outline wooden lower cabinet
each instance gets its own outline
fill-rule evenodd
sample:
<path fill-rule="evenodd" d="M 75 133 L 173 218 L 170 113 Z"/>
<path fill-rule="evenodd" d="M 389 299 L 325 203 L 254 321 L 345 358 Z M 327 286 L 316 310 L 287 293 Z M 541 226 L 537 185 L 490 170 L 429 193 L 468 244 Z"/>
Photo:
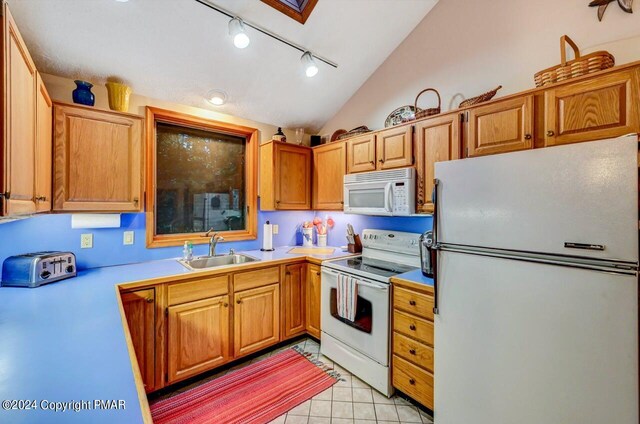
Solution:
<path fill-rule="evenodd" d="M 121 299 L 136 357 L 146 392 L 152 391 L 155 387 L 154 382 L 155 367 L 154 363 L 155 349 L 155 288 L 145 289 L 121 293 Z"/>
<path fill-rule="evenodd" d="M 306 329 L 305 322 L 305 297 L 306 263 L 298 263 L 284 266 L 284 276 L 282 286 L 282 308 L 283 334 L 284 338 L 289 338 L 304 333 Z"/>
<path fill-rule="evenodd" d="M 168 355 L 168 367 L 167 382 L 171 383 L 213 368 L 228 361 L 230 341 L 229 332 L 229 304 L 228 295 L 168 307 L 167 321 L 168 335 L 167 339 Z"/>
<path fill-rule="evenodd" d="M 280 300 L 279 283 L 234 293 L 234 356 L 239 357 L 262 349 L 280 341 Z"/>
<path fill-rule="evenodd" d="M 392 301 L 393 309 L 392 362 L 392 376 L 393 386 L 411 397 L 428 408 L 433 409 L 434 383 L 434 338 L 433 307 L 434 301 L 432 288 L 415 283 L 393 280 L 393 297 Z"/>
<path fill-rule="evenodd" d="M 321 337 L 321 269 L 319 265 L 309 264 L 308 269 L 306 291 L 306 329 L 309 334 L 318 339 Z"/>

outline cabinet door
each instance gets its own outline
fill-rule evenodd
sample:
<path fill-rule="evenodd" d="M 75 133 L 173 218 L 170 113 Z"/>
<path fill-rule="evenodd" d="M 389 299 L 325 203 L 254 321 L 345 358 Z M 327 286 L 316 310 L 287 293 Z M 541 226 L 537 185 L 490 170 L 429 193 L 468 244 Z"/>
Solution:
<path fill-rule="evenodd" d="M 417 123 L 415 128 L 417 144 L 417 212 L 423 212 L 432 213 L 434 209 L 432 200 L 433 182 L 436 162 L 448 161 L 460 158 L 461 119 L 459 114 L 453 114 L 433 118 Z"/>
<path fill-rule="evenodd" d="M 343 184 L 346 171 L 346 146 L 345 142 L 337 142 L 319 147 L 313 149 L 313 209 L 328 210 L 343 210 L 344 201 L 343 197 L 344 195 Z"/>
<path fill-rule="evenodd" d="M 154 388 L 154 378 L 155 368 L 154 364 L 155 346 L 155 290 L 153 288 L 122 293 L 121 296 L 123 307 L 141 375 L 143 379 L 145 390 L 150 393 Z"/>
<path fill-rule="evenodd" d="M 288 338 L 302 333 L 306 330 L 305 323 L 305 296 L 306 264 L 305 263 L 288 265 L 284 267 L 285 273 L 282 286 L 283 287 L 282 306 L 284 326 L 284 337 Z"/>
<path fill-rule="evenodd" d="M 347 140 L 347 173 L 356 173 L 376 170 L 376 136 L 374 133 L 370 133 Z"/>
<path fill-rule="evenodd" d="M 534 117 L 533 96 L 524 96 L 474 108 L 468 111 L 468 137 L 467 141 L 468 157 L 487 155 L 533 148 L 533 133 Z"/>
<path fill-rule="evenodd" d="M 629 70 L 611 74 L 588 80 L 551 89 L 545 92 L 546 127 L 545 144 L 549 146 L 608 138 L 613 138 L 627 134 L 640 132 L 640 71 L 636 68 Z"/>
<path fill-rule="evenodd" d="M 275 175 L 276 209 L 283 210 L 291 209 L 295 210 L 306 209 L 310 209 L 311 205 L 311 150 L 308 148 L 278 143 L 274 145 L 276 150 L 275 161 L 276 170 Z"/>
<path fill-rule="evenodd" d="M 8 7 L 7 3 L 3 1 L 4 63 L 5 72 L 4 115 L 4 138 L 2 172 L 2 186 L 0 190 L 4 199 L 2 210 L 2 214 L 7 215 L 33 214 L 36 210 L 34 190 L 35 186 L 35 149 L 36 127 L 36 69 Z"/>
<path fill-rule="evenodd" d="M 378 160 L 377 169 L 382 170 L 409 166 L 413 165 L 413 126 L 408 125 L 397 128 L 393 128 L 379 132 L 376 136 L 376 153 Z"/>
<path fill-rule="evenodd" d="M 37 108 L 36 113 L 37 126 L 35 156 L 35 199 L 37 212 L 45 212 L 51 210 L 52 175 L 52 118 L 53 111 L 52 106 L 52 102 L 41 78 L 40 74 L 37 74 L 36 99 Z"/>
<path fill-rule="evenodd" d="M 168 327 L 168 382 L 171 383 L 213 368 L 228 361 L 229 357 L 229 311 L 228 296 L 216 297 L 169 307 L 167 323 Z"/>
<path fill-rule="evenodd" d="M 280 313 L 279 309 L 280 303 L 279 284 L 275 284 L 243 291 L 234 294 L 234 352 L 236 357 L 248 354 L 270 346 L 280 341 Z"/>
<path fill-rule="evenodd" d="M 103 111 L 78 106 L 55 104 L 54 112 L 54 211 L 141 211 L 143 186 L 142 181 L 143 156 L 142 151 L 142 118 L 134 115 Z"/>
<path fill-rule="evenodd" d="M 308 333 L 319 339 L 321 335 L 321 267 L 311 264 L 308 267 L 308 271 L 306 291 L 306 328 Z"/>

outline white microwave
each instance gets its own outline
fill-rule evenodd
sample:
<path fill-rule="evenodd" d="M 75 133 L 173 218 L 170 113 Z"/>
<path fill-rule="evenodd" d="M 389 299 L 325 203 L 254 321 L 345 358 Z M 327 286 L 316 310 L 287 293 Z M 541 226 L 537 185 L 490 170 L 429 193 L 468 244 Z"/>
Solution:
<path fill-rule="evenodd" d="M 368 172 L 364 173 L 350 174 L 344 176 L 344 212 L 354 214 L 388 216 L 407 216 L 415 213 L 415 168 L 402 168 L 393 170 Z"/>

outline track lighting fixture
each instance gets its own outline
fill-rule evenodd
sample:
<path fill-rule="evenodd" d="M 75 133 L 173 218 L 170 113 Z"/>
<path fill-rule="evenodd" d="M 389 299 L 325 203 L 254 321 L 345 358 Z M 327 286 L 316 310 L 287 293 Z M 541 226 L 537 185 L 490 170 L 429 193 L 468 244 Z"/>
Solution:
<path fill-rule="evenodd" d="M 308 50 L 302 54 L 301 61 L 305 69 L 305 73 L 307 77 L 314 77 L 318 72 L 318 68 L 316 63 L 312 55 Z"/>
<path fill-rule="evenodd" d="M 233 41 L 236 48 L 242 49 L 246 48 L 250 44 L 250 40 L 244 29 L 244 25 L 242 19 L 235 17 L 230 20 L 229 25 L 229 34 L 233 37 Z"/>

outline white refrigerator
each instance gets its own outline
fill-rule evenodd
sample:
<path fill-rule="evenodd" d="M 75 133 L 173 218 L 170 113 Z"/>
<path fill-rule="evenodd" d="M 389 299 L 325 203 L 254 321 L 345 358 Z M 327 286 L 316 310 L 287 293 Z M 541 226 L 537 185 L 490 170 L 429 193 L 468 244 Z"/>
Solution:
<path fill-rule="evenodd" d="M 436 279 L 434 422 L 438 424 L 638 424 L 639 417 L 638 314 L 638 135 L 436 164 L 436 211 L 433 224 L 437 260 Z"/>

